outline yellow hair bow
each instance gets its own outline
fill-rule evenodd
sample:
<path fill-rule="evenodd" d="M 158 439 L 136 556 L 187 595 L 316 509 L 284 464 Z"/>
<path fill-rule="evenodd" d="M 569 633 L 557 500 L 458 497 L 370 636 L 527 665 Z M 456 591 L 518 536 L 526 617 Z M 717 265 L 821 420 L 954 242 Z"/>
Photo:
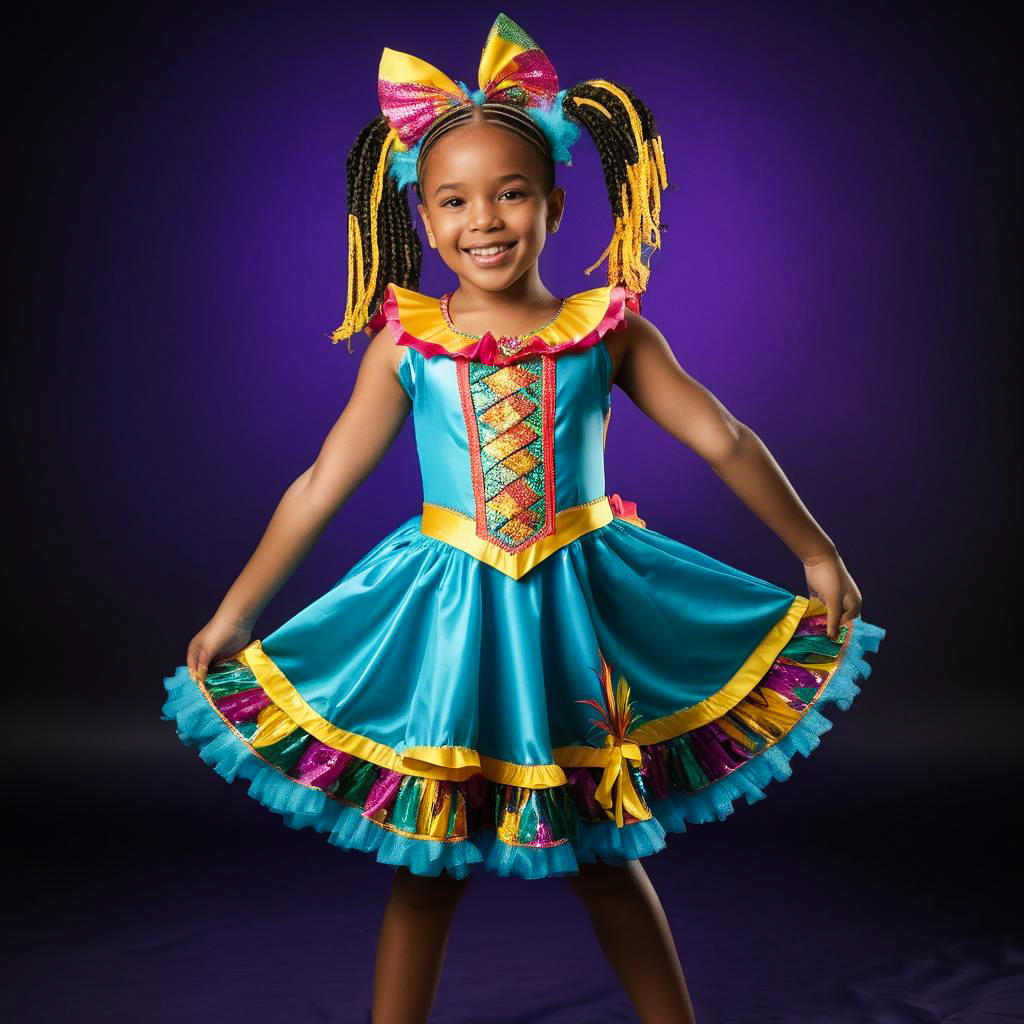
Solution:
<path fill-rule="evenodd" d="M 487 37 L 478 68 L 479 90 L 470 92 L 463 82 L 455 82 L 431 64 L 414 56 L 388 48 L 383 50 L 378 73 L 378 93 L 382 112 L 394 129 L 403 148 L 412 148 L 440 115 L 454 107 L 486 102 L 503 102 L 523 107 L 550 108 L 558 91 L 558 77 L 551 62 L 530 36 L 503 13 L 498 15 Z"/>

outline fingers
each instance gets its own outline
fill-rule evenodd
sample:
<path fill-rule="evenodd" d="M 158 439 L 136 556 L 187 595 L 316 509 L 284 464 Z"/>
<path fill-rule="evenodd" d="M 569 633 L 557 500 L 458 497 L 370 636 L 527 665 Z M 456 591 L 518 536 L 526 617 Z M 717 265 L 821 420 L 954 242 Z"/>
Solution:
<path fill-rule="evenodd" d="M 189 674 L 194 682 L 201 683 L 205 681 L 210 659 L 209 654 L 202 645 L 194 641 L 188 648 L 187 659 L 187 666 Z"/>
<path fill-rule="evenodd" d="M 849 625 L 860 614 L 861 602 L 860 593 L 853 581 L 841 573 L 838 577 L 829 576 L 823 580 L 818 573 L 807 569 L 810 596 L 825 605 L 827 613 L 826 634 L 831 641 L 838 642 L 842 625 Z"/>
<path fill-rule="evenodd" d="M 843 595 L 843 611 L 838 620 L 838 627 L 845 625 L 849 626 L 860 613 L 861 603 L 859 597 L 854 597 L 848 593 Z"/>
<path fill-rule="evenodd" d="M 851 625 L 854 619 L 860 615 L 861 607 L 861 601 L 859 597 L 853 597 L 847 594 L 844 598 L 844 604 L 845 610 L 840 618 L 839 622 L 840 626 L 844 625 Z"/>
<path fill-rule="evenodd" d="M 197 667 L 197 681 L 201 684 L 205 683 L 207 673 L 210 659 L 208 652 L 201 650 Z"/>
<path fill-rule="evenodd" d="M 838 632 L 839 604 L 838 595 L 821 594 L 814 590 L 810 590 L 810 596 L 815 598 L 825 605 L 827 613 L 826 630 L 826 634 L 829 639 L 835 641 Z"/>
<path fill-rule="evenodd" d="M 838 621 L 839 613 L 836 601 L 832 600 L 827 602 L 827 634 L 830 640 L 834 642 L 837 638 L 838 632 Z"/>

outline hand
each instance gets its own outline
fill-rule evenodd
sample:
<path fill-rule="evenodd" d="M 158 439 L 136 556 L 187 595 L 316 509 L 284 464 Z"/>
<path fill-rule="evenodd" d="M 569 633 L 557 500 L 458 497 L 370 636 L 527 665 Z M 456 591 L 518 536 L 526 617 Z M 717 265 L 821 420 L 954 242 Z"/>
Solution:
<path fill-rule="evenodd" d="M 187 655 L 187 665 L 189 673 L 193 680 L 199 683 L 205 682 L 209 665 L 216 659 L 226 660 L 247 646 L 251 638 L 251 627 L 216 615 L 193 639 L 189 645 Z"/>
<path fill-rule="evenodd" d="M 809 595 L 822 601 L 827 606 L 827 634 L 831 640 L 836 641 L 840 626 L 848 623 L 860 613 L 862 600 L 860 591 L 850 575 L 838 553 L 833 553 L 804 564 Z"/>

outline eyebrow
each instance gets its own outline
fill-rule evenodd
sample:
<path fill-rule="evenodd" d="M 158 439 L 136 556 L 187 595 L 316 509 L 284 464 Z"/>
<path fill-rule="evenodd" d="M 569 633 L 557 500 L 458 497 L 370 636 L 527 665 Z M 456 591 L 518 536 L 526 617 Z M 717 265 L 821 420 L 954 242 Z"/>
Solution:
<path fill-rule="evenodd" d="M 521 179 L 528 182 L 530 179 L 524 174 L 516 172 L 498 178 L 496 184 L 502 184 L 512 180 Z M 439 185 L 434 191 L 433 196 L 437 196 L 442 191 L 446 189 L 457 189 L 463 187 L 463 183 L 459 182 L 450 182 Z"/>

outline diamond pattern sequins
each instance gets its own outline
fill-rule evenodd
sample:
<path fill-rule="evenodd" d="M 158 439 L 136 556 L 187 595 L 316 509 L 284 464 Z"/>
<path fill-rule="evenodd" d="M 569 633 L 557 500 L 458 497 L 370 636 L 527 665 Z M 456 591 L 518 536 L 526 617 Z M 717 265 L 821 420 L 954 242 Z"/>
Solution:
<path fill-rule="evenodd" d="M 540 354 L 501 367 L 463 359 L 458 362 L 459 384 L 469 443 L 476 511 L 476 534 L 513 553 L 554 532 L 554 487 L 553 440 L 555 361 L 550 355 Z"/>

